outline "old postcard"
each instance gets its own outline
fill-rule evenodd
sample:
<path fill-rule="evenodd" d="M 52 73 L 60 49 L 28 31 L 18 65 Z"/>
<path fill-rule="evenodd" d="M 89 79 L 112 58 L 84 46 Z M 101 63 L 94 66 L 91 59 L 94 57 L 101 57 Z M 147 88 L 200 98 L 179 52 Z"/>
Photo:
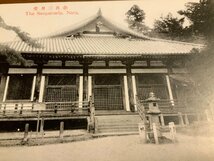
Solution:
<path fill-rule="evenodd" d="M 178 161 L 213 160 L 214 138 L 213 78 L 213 55 L 214 26 L 213 19 L 214 5 L 211 0 L 159 0 L 141 0 L 139 1 L 102 1 L 27 3 L 0 4 L 0 11 L 0 161 L 26 161 L 30 160 L 41 161 L 65 160 L 84 161 L 121 161 L 140 160 L 153 161 L 157 160 Z"/>

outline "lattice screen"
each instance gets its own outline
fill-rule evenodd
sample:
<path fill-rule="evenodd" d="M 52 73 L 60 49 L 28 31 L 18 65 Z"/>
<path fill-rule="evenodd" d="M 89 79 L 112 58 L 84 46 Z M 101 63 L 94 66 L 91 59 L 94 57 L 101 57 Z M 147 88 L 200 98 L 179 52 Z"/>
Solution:
<path fill-rule="evenodd" d="M 46 86 L 45 97 L 45 102 L 68 102 L 77 101 L 78 90 L 78 86 L 76 82 L 76 75 L 58 75 L 56 76 L 50 76 L 48 77 L 48 81 Z M 61 105 L 63 105 L 62 103 Z"/>
<path fill-rule="evenodd" d="M 94 100 L 95 108 L 99 110 L 119 110 L 123 109 L 123 98 L 121 80 L 120 75 L 115 75 L 111 74 L 113 75 L 96 75 L 94 78 L 94 89 L 93 87 L 94 93 Z"/>

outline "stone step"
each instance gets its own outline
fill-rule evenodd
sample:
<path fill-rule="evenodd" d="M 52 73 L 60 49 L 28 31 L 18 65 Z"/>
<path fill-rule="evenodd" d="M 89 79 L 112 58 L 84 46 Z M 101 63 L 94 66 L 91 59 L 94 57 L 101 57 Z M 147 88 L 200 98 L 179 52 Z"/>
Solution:
<path fill-rule="evenodd" d="M 93 134 L 92 136 L 96 138 L 96 137 L 111 136 L 116 136 L 131 135 L 135 135 L 139 133 L 134 131 L 132 132 L 106 132 Z"/>
<path fill-rule="evenodd" d="M 98 124 L 101 125 L 115 124 L 137 124 L 143 122 L 141 121 L 137 121 L 139 120 L 133 121 L 102 121 L 98 120 Z"/>
<path fill-rule="evenodd" d="M 109 115 L 107 116 L 96 116 L 97 122 L 97 133 L 110 133 L 127 132 L 138 132 L 138 123 L 142 122 L 142 121 L 138 115 Z"/>
<path fill-rule="evenodd" d="M 113 119 L 117 120 L 122 119 L 139 119 L 139 115 L 110 115 L 106 116 L 95 116 L 98 117 L 100 119 L 104 120 L 107 119 L 105 120 Z"/>
<path fill-rule="evenodd" d="M 106 125 L 100 125 L 102 126 L 98 125 L 98 127 L 99 129 L 104 128 L 138 128 L 138 125 L 108 125 L 104 126 Z"/>
<path fill-rule="evenodd" d="M 100 129 L 99 128 L 98 133 L 106 133 L 109 132 L 107 133 L 114 132 L 138 132 L 138 129 L 136 128 L 125 128 L 127 129 L 121 128 L 123 129 Z"/>
<path fill-rule="evenodd" d="M 124 127 L 138 127 L 138 123 L 134 123 L 130 124 L 131 123 L 127 124 L 98 124 L 98 127 L 121 127 L 119 126 Z"/>

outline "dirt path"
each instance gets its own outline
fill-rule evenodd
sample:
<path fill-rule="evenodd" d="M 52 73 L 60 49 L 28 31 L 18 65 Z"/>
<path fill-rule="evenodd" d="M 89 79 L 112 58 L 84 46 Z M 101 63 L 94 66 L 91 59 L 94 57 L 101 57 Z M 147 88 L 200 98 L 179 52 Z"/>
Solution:
<path fill-rule="evenodd" d="M 173 144 L 158 145 L 146 144 L 140 143 L 139 136 L 137 135 L 133 135 L 131 136 L 109 137 L 85 141 L 62 144 L 49 145 L 29 147 L 0 147 L 0 161 L 144 161 L 205 161 L 214 161 L 214 137 L 195 137 L 182 135 L 178 135 L 179 143 Z"/>

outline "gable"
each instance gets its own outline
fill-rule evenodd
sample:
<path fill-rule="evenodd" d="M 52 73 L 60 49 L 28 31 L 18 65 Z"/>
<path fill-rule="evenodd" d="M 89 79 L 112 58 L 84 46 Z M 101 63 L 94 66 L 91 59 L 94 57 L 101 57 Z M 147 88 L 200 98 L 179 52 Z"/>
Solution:
<path fill-rule="evenodd" d="M 140 33 L 138 33 L 128 28 L 122 26 L 114 22 L 112 22 L 103 16 L 101 10 L 99 10 L 96 14 L 92 16 L 77 24 L 72 25 L 60 30 L 46 36 L 44 37 L 47 38 L 53 38 L 70 36 L 78 34 L 81 34 L 89 32 L 93 32 L 97 33 L 98 29 L 99 31 L 99 33 L 105 32 L 117 35 L 122 35 L 131 37 L 140 38 L 145 40 L 149 40 L 150 38 Z"/>

